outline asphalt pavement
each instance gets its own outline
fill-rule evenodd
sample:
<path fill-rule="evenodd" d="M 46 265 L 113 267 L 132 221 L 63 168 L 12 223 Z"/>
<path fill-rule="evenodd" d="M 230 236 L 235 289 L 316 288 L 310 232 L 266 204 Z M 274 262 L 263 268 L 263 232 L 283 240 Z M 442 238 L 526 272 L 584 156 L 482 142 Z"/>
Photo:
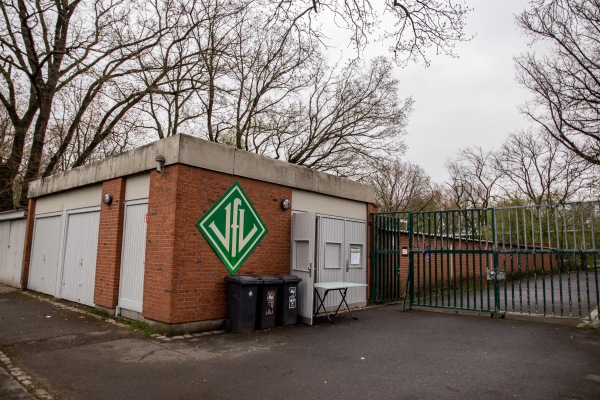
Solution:
<path fill-rule="evenodd" d="M 180 336 L 176 338 L 148 337 L 102 318 L 90 316 L 64 304 L 54 303 L 0 285 L 0 399 L 7 399 L 179 399 L 391 399 L 470 399 L 587 400 L 600 399 L 600 331 L 579 328 L 570 325 L 549 323 L 547 319 L 536 321 L 491 318 L 487 316 L 456 315 L 415 310 L 401 312 L 398 304 L 357 311 L 358 321 L 340 313 L 332 324 L 319 317 L 314 326 L 300 325 L 241 334 L 218 332 Z M 15 385 L 24 389 L 15 395 Z"/>

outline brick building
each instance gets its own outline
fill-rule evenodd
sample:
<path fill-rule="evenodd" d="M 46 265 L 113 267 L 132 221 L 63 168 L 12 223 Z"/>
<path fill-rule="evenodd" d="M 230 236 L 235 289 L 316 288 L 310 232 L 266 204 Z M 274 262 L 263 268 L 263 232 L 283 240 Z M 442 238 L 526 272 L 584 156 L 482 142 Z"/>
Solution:
<path fill-rule="evenodd" d="M 228 225 L 212 224 L 217 240 L 225 241 L 231 234 L 241 250 L 255 233 L 252 220 L 246 220 L 254 212 L 264 224 L 266 232 L 251 253 L 247 251 L 234 273 L 239 275 L 294 274 L 305 277 L 299 289 L 305 301 L 313 298 L 310 281 L 343 280 L 366 284 L 368 264 L 367 221 L 374 199 L 374 189 L 365 185 L 258 155 L 184 135 L 177 135 L 131 151 L 32 183 L 30 189 L 21 284 L 25 288 L 95 307 L 110 313 L 147 321 L 162 330 L 171 332 L 215 329 L 221 325 L 227 314 L 227 290 L 224 277 L 230 274 L 219 254 L 195 224 L 237 183 L 249 202 L 244 206 L 239 200 L 235 209 L 219 210 L 221 214 L 234 218 L 231 233 Z M 293 236 L 292 219 L 294 214 L 303 214 L 315 219 L 314 230 L 306 238 Z M 348 296 L 353 305 L 365 305 L 367 289 L 358 290 Z M 350 246 L 360 253 L 360 261 L 349 265 Z M 305 244 L 316 240 L 314 255 L 304 252 Z M 312 314 L 312 305 L 306 301 L 301 315 Z"/>

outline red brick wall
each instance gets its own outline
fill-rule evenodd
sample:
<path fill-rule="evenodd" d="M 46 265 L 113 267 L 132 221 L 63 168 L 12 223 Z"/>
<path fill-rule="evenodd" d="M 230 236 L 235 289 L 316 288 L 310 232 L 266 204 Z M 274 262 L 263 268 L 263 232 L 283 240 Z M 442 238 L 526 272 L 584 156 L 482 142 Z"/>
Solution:
<path fill-rule="evenodd" d="M 35 214 L 36 203 L 36 199 L 29 199 L 28 204 L 27 216 L 26 225 L 26 231 L 24 243 L 24 251 L 22 263 L 21 282 L 20 281 L 22 289 L 27 289 L 28 277 L 32 246 Z"/>
<path fill-rule="evenodd" d="M 126 178 L 119 178 L 103 182 L 102 191 L 103 195 L 108 193 L 113 195 L 113 200 L 111 205 L 101 204 L 96 269 L 94 301 L 96 305 L 102 306 L 111 309 L 115 308 L 118 300 L 123 232 L 124 214 L 124 203 L 126 183 Z"/>
<path fill-rule="evenodd" d="M 194 225 L 230 187 L 236 181 L 240 184 L 269 230 L 258 246 L 239 269 L 236 275 L 290 274 L 290 250 L 291 210 L 283 211 L 279 203 L 285 198 L 292 198 L 290 188 L 179 164 L 166 167 L 163 176 L 152 172 L 150 182 L 149 217 L 147 229 L 146 266 L 144 288 L 144 317 L 166 323 L 178 323 L 225 318 L 227 313 L 227 290 L 224 277 L 231 275 L 216 254 Z"/>

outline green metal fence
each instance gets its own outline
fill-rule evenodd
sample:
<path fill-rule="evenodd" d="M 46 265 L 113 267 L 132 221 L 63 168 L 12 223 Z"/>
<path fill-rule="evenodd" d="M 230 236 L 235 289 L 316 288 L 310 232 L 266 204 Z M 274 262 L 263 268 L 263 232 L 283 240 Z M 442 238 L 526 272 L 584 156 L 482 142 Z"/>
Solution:
<path fill-rule="evenodd" d="M 373 246 L 371 276 L 371 302 L 407 300 L 411 306 L 446 308 L 470 311 L 488 312 L 498 315 L 510 313 L 577 318 L 587 318 L 600 302 L 599 277 L 600 233 L 600 201 L 552 205 L 408 213 L 380 213 L 372 215 Z"/>

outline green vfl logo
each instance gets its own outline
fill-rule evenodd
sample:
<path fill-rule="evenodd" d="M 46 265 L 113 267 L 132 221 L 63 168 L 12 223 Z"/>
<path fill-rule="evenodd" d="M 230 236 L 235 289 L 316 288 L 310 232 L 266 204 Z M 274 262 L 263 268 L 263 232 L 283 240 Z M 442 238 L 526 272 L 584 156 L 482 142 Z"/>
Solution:
<path fill-rule="evenodd" d="M 252 252 L 267 233 L 267 229 L 263 222 L 239 184 L 235 182 L 228 190 L 210 209 L 201 219 L 196 222 L 196 226 L 217 254 L 232 275 L 234 275 L 246 259 Z"/>

